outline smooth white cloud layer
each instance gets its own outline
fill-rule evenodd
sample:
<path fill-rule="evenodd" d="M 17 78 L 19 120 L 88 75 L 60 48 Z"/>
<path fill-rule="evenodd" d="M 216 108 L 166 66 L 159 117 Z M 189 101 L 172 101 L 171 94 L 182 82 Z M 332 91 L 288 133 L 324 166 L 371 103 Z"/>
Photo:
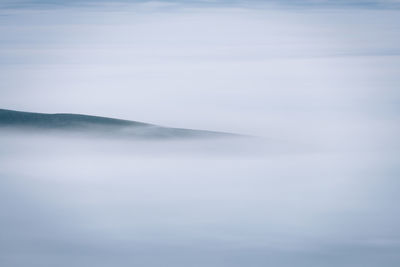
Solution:
<path fill-rule="evenodd" d="M 154 8 L 143 10 L 141 4 L 112 8 L 102 6 L 79 9 L 75 8 L 38 10 L 3 10 L 1 33 L 2 44 L 0 54 L 2 58 L 0 73 L 1 106 L 5 108 L 44 112 L 70 112 L 102 115 L 176 126 L 238 132 L 277 138 L 316 140 L 341 142 L 348 137 L 349 143 L 360 141 L 359 137 L 350 137 L 348 128 L 354 136 L 373 131 L 386 119 L 389 127 L 396 122 L 387 115 L 399 112 L 395 107 L 399 97 L 397 89 L 400 82 L 396 71 L 399 67 L 398 34 L 398 10 L 322 10 L 222 8 L 183 8 L 165 11 Z"/>
<path fill-rule="evenodd" d="M 237 132 L 267 137 L 250 141 L 146 142 L 119 140 L 67 138 L 53 135 L 0 133 L 0 229 L 3 233 L 0 242 L 0 258 L 6 265 L 77 266 L 267 266 L 395 266 L 399 260 L 398 156 L 399 152 L 399 29 L 399 10 L 284 8 L 249 4 L 215 8 L 186 5 L 171 8 L 160 2 L 139 4 L 117 4 L 46 8 L 4 9 L 0 11 L 0 108 L 53 113 L 58 112 L 84 113 L 136 120 L 170 126 Z"/>

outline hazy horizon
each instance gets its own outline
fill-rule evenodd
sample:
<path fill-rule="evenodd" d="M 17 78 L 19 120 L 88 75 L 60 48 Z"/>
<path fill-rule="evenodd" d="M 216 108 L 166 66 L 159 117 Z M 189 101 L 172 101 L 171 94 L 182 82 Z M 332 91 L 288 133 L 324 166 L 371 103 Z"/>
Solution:
<path fill-rule="evenodd" d="M 254 139 L 160 140 L 129 140 L 113 136 L 102 138 L 41 131 L 0 130 L 0 265 L 9 267 L 54 266 L 232 267 L 318 267 L 332 266 L 397 267 L 400 263 L 399 157 L 400 115 L 400 2 L 396 0 L 322 1 L 306 0 L 242 1 L 218 0 L 212 1 L 0 0 L 0 109 L 45 113 L 76 113 L 137 121 L 164 126 L 235 133 L 259 137 Z"/>

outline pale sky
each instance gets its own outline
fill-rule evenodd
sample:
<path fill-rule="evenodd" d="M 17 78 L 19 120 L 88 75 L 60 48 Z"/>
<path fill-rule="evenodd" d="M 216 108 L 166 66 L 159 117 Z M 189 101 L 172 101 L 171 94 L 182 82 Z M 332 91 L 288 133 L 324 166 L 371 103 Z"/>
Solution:
<path fill-rule="evenodd" d="M 47 113 L 81 113 L 134 120 L 168 126 L 249 134 L 266 138 L 147 142 L 101 138 L 67 138 L 63 135 L 0 131 L 0 261 L 5 266 L 72 266 L 217 267 L 291 266 L 296 267 L 399 266 L 400 256 L 399 165 L 400 137 L 400 1 L 356 0 L 197 1 L 19 0 L 0 0 L 0 108 Z"/>
<path fill-rule="evenodd" d="M 20 1 L 8 6 L 4 0 L 0 18 L 0 108 L 52 113 L 59 112 L 82 113 L 116 117 L 171 126 L 236 132 L 271 137 L 293 138 L 292 133 L 305 138 L 314 139 L 325 131 L 346 135 L 343 129 L 353 128 L 356 133 L 379 129 L 396 129 L 399 99 L 400 37 L 400 10 L 393 7 L 396 1 L 355 1 L 332 5 L 333 1 L 303 1 L 296 5 L 281 1 L 262 2 L 258 1 L 214 1 L 191 3 L 176 1 L 123 1 L 119 2 L 93 1 L 80 2 L 48 1 Z"/>

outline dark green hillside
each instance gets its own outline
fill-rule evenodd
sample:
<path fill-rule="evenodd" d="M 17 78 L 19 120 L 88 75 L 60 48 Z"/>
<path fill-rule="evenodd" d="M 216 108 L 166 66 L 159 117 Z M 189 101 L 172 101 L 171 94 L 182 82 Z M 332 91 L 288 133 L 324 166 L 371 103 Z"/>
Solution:
<path fill-rule="evenodd" d="M 94 125 L 122 127 L 123 126 L 148 126 L 149 124 L 138 122 L 102 117 L 85 115 L 77 114 L 50 114 L 27 112 L 16 111 L 10 110 L 0 109 L 0 126 L 25 126 L 45 128 L 72 127 L 82 127 L 90 125 L 94 126 Z"/>
<path fill-rule="evenodd" d="M 163 127 L 151 124 L 133 121 L 116 119 L 104 117 L 76 114 L 51 114 L 27 112 L 0 109 L 0 127 L 9 130 L 15 130 L 19 131 L 24 130 L 71 132 L 77 133 L 103 135 L 123 137 L 158 138 L 172 138 L 195 137 L 219 137 L 236 136 L 232 134 L 208 131 Z"/>

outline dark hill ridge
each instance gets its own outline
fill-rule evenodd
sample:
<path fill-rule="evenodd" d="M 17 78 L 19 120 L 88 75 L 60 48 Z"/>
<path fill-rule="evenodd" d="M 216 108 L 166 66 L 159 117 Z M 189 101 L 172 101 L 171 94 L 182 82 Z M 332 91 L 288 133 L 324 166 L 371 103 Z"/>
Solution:
<path fill-rule="evenodd" d="M 67 132 L 69 133 L 102 135 L 124 137 L 153 138 L 182 138 L 225 137 L 232 137 L 237 135 L 226 133 L 209 131 L 164 127 L 140 122 L 103 117 L 77 114 L 69 114 L 63 113 L 53 114 L 26 112 L 0 109 L 0 127 L 4 129 L 27 130 Z"/>
<path fill-rule="evenodd" d="M 116 127 L 133 126 L 150 126 L 150 124 L 132 121 L 116 119 L 104 117 L 86 115 L 62 113 L 55 114 L 51 114 L 27 112 L 0 109 L 0 126 L 20 126 L 44 128 L 77 128 L 97 125 L 102 126 L 112 126 Z"/>

